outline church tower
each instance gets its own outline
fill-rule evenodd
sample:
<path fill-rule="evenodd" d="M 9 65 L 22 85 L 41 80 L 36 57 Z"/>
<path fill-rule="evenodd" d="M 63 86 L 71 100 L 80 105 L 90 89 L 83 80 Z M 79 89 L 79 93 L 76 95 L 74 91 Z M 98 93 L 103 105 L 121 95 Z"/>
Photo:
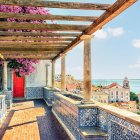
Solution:
<path fill-rule="evenodd" d="M 130 88 L 129 83 L 129 81 L 127 77 L 125 77 L 123 83 L 123 87 L 126 88 Z"/>

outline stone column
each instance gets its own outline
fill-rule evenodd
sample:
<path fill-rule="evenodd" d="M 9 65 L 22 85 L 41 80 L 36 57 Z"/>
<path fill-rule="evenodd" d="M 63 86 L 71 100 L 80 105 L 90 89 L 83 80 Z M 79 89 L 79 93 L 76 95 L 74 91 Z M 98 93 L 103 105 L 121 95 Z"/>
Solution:
<path fill-rule="evenodd" d="M 61 58 L 61 90 L 64 91 L 66 90 L 66 75 L 65 62 L 65 55 L 62 55 Z"/>
<path fill-rule="evenodd" d="M 89 102 L 91 100 L 92 92 L 92 81 L 91 66 L 91 38 L 94 36 L 88 35 L 84 35 L 80 38 L 83 40 L 84 40 L 84 100 L 82 101 L 87 102 Z"/>
<path fill-rule="evenodd" d="M 8 72 L 7 71 L 7 67 L 8 61 L 4 61 L 3 74 L 3 89 L 4 91 L 8 90 L 7 85 L 7 76 Z"/>
<path fill-rule="evenodd" d="M 55 61 L 52 61 L 52 88 L 56 87 L 55 86 Z"/>
<path fill-rule="evenodd" d="M 49 70 L 48 70 L 50 65 L 48 64 L 46 64 L 46 86 L 47 88 L 49 84 L 48 83 L 49 78 L 48 80 L 49 77 Z"/>

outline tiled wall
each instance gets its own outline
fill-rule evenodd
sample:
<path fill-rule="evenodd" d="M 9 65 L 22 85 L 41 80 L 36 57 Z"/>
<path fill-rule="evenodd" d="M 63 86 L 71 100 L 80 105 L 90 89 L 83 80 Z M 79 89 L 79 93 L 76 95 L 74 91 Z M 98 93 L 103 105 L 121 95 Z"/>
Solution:
<path fill-rule="evenodd" d="M 114 115 L 106 112 L 106 111 L 99 109 L 98 111 L 99 125 L 102 129 L 108 132 L 109 136 L 109 140 L 126 140 L 124 139 L 129 140 L 140 140 L 140 126 L 133 124 L 125 120 L 120 118 L 120 117 Z"/>
<path fill-rule="evenodd" d="M 79 116 L 78 114 L 79 118 L 79 127 L 84 127 L 88 126 L 95 127 L 97 126 L 97 108 L 89 109 L 91 108 L 80 108 L 79 111 Z"/>
<path fill-rule="evenodd" d="M 5 101 L 5 95 L 0 95 L 1 96 L 0 99 L 0 120 L 1 122 L 4 117 L 5 117 L 6 113 L 6 109 L 7 107 Z"/>
<path fill-rule="evenodd" d="M 82 140 L 83 138 L 79 135 L 78 130 L 79 127 L 84 127 L 91 126 L 89 127 L 95 126 L 100 127 L 100 128 L 108 133 L 108 140 L 140 140 L 140 126 L 133 124 L 126 120 L 122 119 L 118 116 L 116 116 L 101 109 L 97 107 L 89 108 L 83 107 L 85 108 L 79 108 L 66 100 L 65 100 L 59 96 L 54 96 L 55 104 L 53 105 L 53 109 L 58 116 L 77 140 Z"/>
<path fill-rule="evenodd" d="M 66 126 L 75 138 L 78 137 L 77 127 L 78 125 L 78 111 L 76 107 L 77 106 L 75 106 L 71 104 L 67 101 L 62 99 L 57 96 L 54 96 L 55 103 L 53 105 L 53 109 L 57 115 L 62 121 Z"/>
<path fill-rule="evenodd" d="M 46 87 L 44 88 L 43 89 L 43 97 L 48 103 L 52 105 L 52 102 L 54 99 L 55 90 L 47 89 Z"/>
<path fill-rule="evenodd" d="M 43 98 L 43 87 L 26 87 L 26 92 L 25 96 L 26 94 L 26 99 L 38 99 Z"/>

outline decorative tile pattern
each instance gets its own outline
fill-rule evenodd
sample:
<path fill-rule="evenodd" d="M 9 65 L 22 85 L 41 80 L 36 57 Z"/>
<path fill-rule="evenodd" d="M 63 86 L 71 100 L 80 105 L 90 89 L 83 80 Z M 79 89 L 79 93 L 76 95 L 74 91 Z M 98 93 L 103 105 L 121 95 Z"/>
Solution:
<path fill-rule="evenodd" d="M 54 100 L 55 102 L 53 106 L 53 109 L 62 121 L 74 136 L 75 136 L 76 140 L 86 140 L 79 134 L 78 129 L 80 127 L 90 127 L 95 126 L 99 127 L 103 130 L 107 132 L 108 132 L 108 140 L 140 140 L 140 126 L 139 126 L 121 118 L 120 117 L 107 112 L 104 110 L 97 107 L 93 108 L 89 108 L 83 107 L 85 108 L 79 108 L 75 105 L 60 97 L 56 95 L 54 95 Z M 87 140 L 89 140 L 89 139 L 85 139 Z"/>
<path fill-rule="evenodd" d="M 79 125 L 80 127 L 87 126 L 97 126 L 97 109 L 95 108 L 89 109 L 83 108 L 79 110 Z"/>
<path fill-rule="evenodd" d="M 50 103 L 48 104 L 52 104 L 54 99 L 54 95 L 56 92 L 56 90 L 46 89 L 48 88 L 43 88 L 43 98 L 48 102 Z"/>
<path fill-rule="evenodd" d="M 77 126 L 78 122 L 77 124 L 77 116 L 78 112 L 76 106 L 75 106 L 67 101 L 60 98 L 56 95 L 54 95 L 55 104 L 54 102 L 53 107 L 53 109 L 58 116 L 67 127 L 71 133 L 72 133 L 74 137 L 78 139 L 77 136 L 78 138 Z"/>
<path fill-rule="evenodd" d="M 5 101 L 8 109 L 10 109 L 12 106 L 13 96 L 12 91 L 8 90 L 3 92 L 5 93 L 4 94 L 6 95 L 5 99 L 7 100 Z"/>
<path fill-rule="evenodd" d="M 108 131 L 108 113 L 102 110 L 99 110 L 98 108 L 98 126 L 101 128 L 103 129 L 101 130 Z"/>
<path fill-rule="evenodd" d="M 98 109 L 98 121 L 99 127 L 100 127 L 104 130 L 108 132 L 109 136 L 109 140 L 139 140 L 140 138 L 140 126 L 133 124 L 123 119 L 119 118 L 119 117 L 106 112 L 103 110 Z"/>
<path fill-rule="evenodd" d="M 133 129 L 132 131 L 124 127 L 119 124 L 116 123 L 112 121 L 111 124 L 111 131 L 110 140 L 140 140 L 140 134 L 138 134 L 134 132 L 133 133 Z"/>
<path fill-rule="evenodd" d="M 43 98 L 43 87 L 27 87 L 26 90 L 26 98 L 29 99 L 38 99 Z"/>
<path fill-rule="evenodd" d="M 1 96 L 0 101 L 0 121 L 5 117 L 6 113 L 7 109 L 6 111 L 7 106 L 5 102 L 5 97 L 7 96 L 3 95 L 0 95 Z"/>

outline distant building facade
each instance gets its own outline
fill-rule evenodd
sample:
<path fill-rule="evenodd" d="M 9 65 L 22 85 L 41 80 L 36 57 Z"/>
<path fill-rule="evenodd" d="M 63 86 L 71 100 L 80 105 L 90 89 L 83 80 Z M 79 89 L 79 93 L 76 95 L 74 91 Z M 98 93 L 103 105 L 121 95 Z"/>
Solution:
<path fill-rule="evenodd" d="M 120 85 L 116 83 L 112 83 L 112 84 L 103 88 L 102 89 L 103 92 L 108 94 L 109 96 L 109 102 L 129 102 L 130 100 L 130 90 L 129 81 L 127 77 L 126 76 L 123 82 L 123 86 Z"/>
<path fill-rule="evenodd" d="M 104 103 L 108 104 L 109 102 L 109 95 L 106 93 L 98 91 L 93 91 L 92 94 L 92 99 L 102 103 Z"/>

